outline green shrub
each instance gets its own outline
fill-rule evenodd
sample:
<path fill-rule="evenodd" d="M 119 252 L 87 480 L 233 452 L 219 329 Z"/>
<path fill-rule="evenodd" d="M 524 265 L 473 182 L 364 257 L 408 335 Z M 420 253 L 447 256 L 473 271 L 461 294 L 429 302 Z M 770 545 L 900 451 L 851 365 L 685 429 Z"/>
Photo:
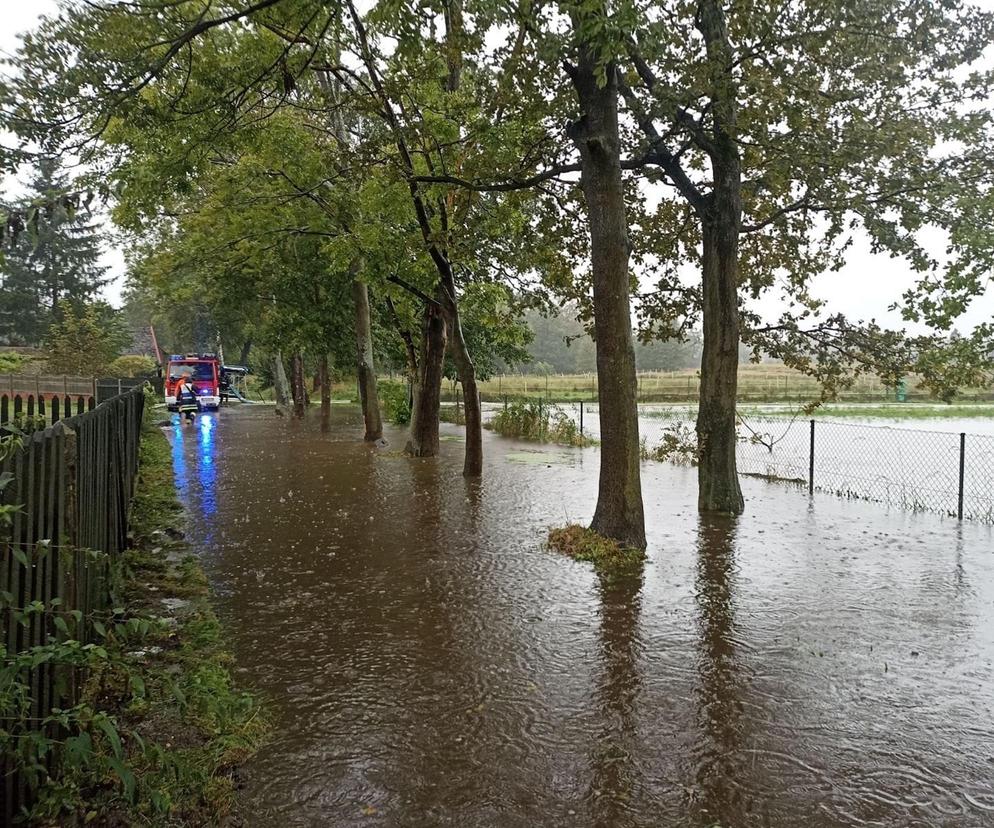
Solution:
<path fill-rule="evenodd" d="M 29 359 L 26 355 L 15 352 L 0 352 L 0 374 L 16 373 L 20 373 Z"/>
<path fill-rule="evenodd" d="M 38 414 L 29 415 L 23 411 L 14 415 L 7 426 L 26 435 L 39 431 L 43 431 L 48 425 L 45 416 Z"/>
<path fill-rule="evenodd" d="M 409 423 L 411 418 L 411 410 L 409 402 L 409 394 L 407 385 L 401 382 L 385 380 L 378 383 L 378 393 L 383 414 L 388 421 L 397 425 L 405 425 Z"/>
<path fill-rule="evenodd" d="M 529 402 L 511 402 L 487 423 L 487 427 L 504 436 L 571 446 L 583 446 L 592 444 L 593 440 L 582 435 L 576 423 L 559 406 Z"/>
<path fill-rule="evenodd" d="M 141 355 L 126 355 L 115 358 L 109 365 L 108 374 L 113 377 L 130 378 L 153 375 L 156 370 L 156 361 L 150 357 Z"/>
<path fill-rule="evenodd" d="M 697 438 L 695 431 L 682 423 L 678 422 L 663 429 L 663 436 L 661 442 L 653 448 L 649 448 L 647 441 L 643 438 L 641 449 L 641 455 L 644 460 L 667 461 L 680 465 L 697 466 L 699 461 L 699 450 Z"/>
<path fill-rule="evenodd" d="M 487 423 L 490 428 L 503 436 L 529 440 L 542 440 L 547 429 L 548 421 L 548 409 L 536 403 L 530 402 L 510 402 Z"/>

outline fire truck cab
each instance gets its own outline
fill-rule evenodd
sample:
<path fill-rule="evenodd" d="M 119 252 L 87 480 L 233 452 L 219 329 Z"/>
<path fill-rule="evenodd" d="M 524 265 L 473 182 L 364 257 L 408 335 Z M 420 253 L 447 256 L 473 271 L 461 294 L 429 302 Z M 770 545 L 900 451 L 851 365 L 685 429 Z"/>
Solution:
<path fill-rule="evenodd" d="M 185 355 L 171 355 L 168 364 L 168 371 L 165 381 L 165 401 L 169 410 L 177 410 L 177 390 L 185 376 L 189 378 L 198 398 L 199 404 L 203 409 L 217 409 L 220 404 L 220 362 L 214 354 L 189 354 Z"/>

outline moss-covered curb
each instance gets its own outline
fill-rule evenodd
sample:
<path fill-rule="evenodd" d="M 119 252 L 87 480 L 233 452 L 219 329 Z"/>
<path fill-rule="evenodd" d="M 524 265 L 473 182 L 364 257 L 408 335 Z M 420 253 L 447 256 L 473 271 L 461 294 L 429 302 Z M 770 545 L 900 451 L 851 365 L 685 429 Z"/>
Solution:
<path fill-rule="evenodd" d="M 563 527 L 550 529 L 548 540 L 548 547 L 578 561 L 591 562 L 597 574 L 610 579 L 636 575 L 641 572 L 646 556 L 643 550 L 624 546 L 613 540 L 603 536 L 594 530 L 577 524 L 571 524 Z"/>
<path fill-rule="evenodd" d="M 237 767 L 253 754 L 266 734 L 266 724 L 257 700 L 235 688 L 229 670 L 232 659 L 225 646 L 221 627 L 211 608 L 206 577 L 176 526 L 182 524 L 182 512 L 176 496 L 169 445 L 159 429 L 146 426 L 140 449 L 140 471 L 132 514 L 132 547 L 126 554 L 115 597 L 117 623 L 109 624 L 103 644 L 109 656 L 88 674 L 81 704 L 109 717 L 119 735 L 124 768 L 109 774 L 100 762 L 65 763 L 42 790 L 32 818 L 35 824 L 202 826 L 227 824 L 234 803 Z"/>

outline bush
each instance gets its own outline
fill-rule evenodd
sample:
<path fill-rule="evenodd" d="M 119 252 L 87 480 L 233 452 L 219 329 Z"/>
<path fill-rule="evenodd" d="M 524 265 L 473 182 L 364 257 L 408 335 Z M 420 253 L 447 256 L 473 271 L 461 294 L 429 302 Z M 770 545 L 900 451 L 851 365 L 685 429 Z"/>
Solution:
<path fill-rule="evenodd" d="M 570 446 L 583 446 L 592 444 L 593 440 L 582 435 L 576 423 L 561 409 L 553 405 L 545 405 L 529 402 L 512 402 L 500 411 L 487 423 L 487 427 L 504 436 L 521 439 L 555 443 Z"/>
<path fill-rule="evenodd" d="M 23 370 L 24 365 L 30 360 L 26 355 L 15 352 L 0 352 L 0 374 L 19 373 Z"/>
<path fill-rule="evenodd" d="M 104 376 L 130 338 L 122 323 L 120 313 L 104 303 L 92 303 L 78 307 L 67 301 L 60 302 L 58 318 L 50 325 L 47 339 L 48 355 L 46 370 L 51 373 L 88 377 Z"/>
<path fill-rule="evenodd" d="M 43 430 L 48 426 L 45 415 L 35 414 L 30 415 L 23 411 L 14 415 L 6 426 L 27 435 Z"/>
<path fill-rule="evenodd" d="M 383 414 L 388 421 L 397 425 L 405 425 L 410 422 L 411 416 L 408 387 L 405 383 L 387 380 L 379 382 L 377 389 Z"/>
<path fill-rule="evenodd" d="M 150 357 L 141 355 L 126 355 L 115 358 L 110 364 L 108 370 L 109 377 L 130 378 L 154 375 L 157 367 L 155 360 Z"/>
<path fill-rule="evenodd" d="M 663 437 L 659 445 L 650 449 L 644 437 L 641 449 L 642 459 L 660 461 L 668 461 L 680 465 L 697 466 L 699 461 L 699 450 L 697 438 L 695 431 L 682 423 L 678 422 L 663 429 Z"/>
<path fill-rule="evenodd" d="M 490 428 L 503 436 L 529 440 L 543 440 L 548 424 L 548 410 L 536 403 L 528 402 L 511 402 L 495 415 L 488 424 Z"/>

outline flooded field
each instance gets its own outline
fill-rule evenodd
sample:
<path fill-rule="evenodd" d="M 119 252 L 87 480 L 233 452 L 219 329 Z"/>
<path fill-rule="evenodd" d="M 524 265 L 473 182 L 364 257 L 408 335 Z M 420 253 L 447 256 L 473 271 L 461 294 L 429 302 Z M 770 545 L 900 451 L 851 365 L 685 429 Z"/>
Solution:
<path fill-rule="evenodd" d="M 959 510 L 959 479 L 963 476 L 963 515 L 967 520 L 994 523 L 994 418 L 988 416 L 891 419 L 853 416 L 861 406 L 849 405 L 845 416 L 819 415 L 815 422 L 815 486 L 818 490 L 851 499 L 862 499 L 902 509 L 956 515 Z M 784 406 L 769 406 L 759 409 L 745 409 L 740 418 L 737 458 L 740 473 L 808 485 L 811 450 L 810 418 Z M 697 409 L 685 406 L 640 404 L 639 429 L 649 451 L 660 445 L 673 427 L 692 438 Z M 598 439 L 600 432 L 597 404 L 584 404 L 582 420 L 585 435 Z M 556 409 L 580 425 L 580 404 L 561 404 Z M 502 406 L 488 405 L 485 416 L 492 417 Z"/>
<path fill-rule="evenodd" d="M 332 433 L 322 436 L 316 423 L 288 424 L 261 407 L 227 410 L 170 433 L 192 541 L 201 548 L 244 684 L 267 696 L 275 725 L 274 738 L 245 770 L 240 817 L 257 826 L 742 826 L 982 826 L 994 824 L 994 543 L 990 527 L 902 512 L 744 479 L 747 513 L 737 520 L 698 517 L 694 471 L 659 462 L 643 466 L 650 557 L 640 582 L 601 584 L 587 566 L 558 557 L 541 546 L 548 526 L 591 516 L 596 491 L 598 450 L 542 449 L 485 434 L 486 469 L 482 483 L 462 480 L 460 428 L 446 427 L 442 458 L 415 461 L 399 456 L 403 435 L 391 431 L 386 451 L 361 445 L 351 411 L 336 407 Z"/>

